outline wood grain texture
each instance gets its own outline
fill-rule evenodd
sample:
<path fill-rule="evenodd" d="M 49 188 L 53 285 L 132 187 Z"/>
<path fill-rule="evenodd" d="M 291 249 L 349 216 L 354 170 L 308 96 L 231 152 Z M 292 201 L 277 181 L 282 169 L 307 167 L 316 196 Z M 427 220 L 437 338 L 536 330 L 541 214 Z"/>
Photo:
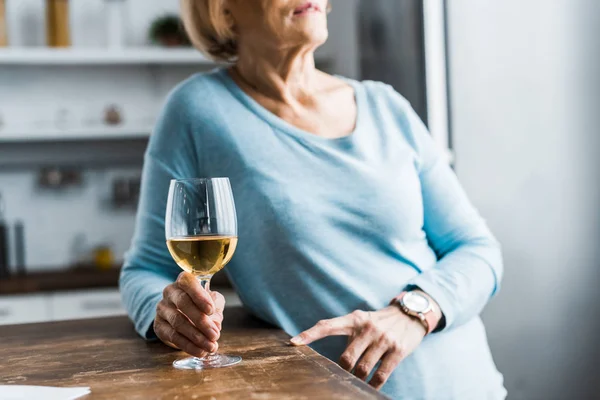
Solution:
<path fill-rule="evenodd" d="M 383 395 L 307 347 L 293 347 L 288 344 L 289 337 L 282 331 L 251 317 L 242 308 L 231 308 L 226 311 L 219 352 L 243 356 L 242 364 L 226 368 L 200 371 L 177 371 L 170 365 L 174 360 L 186 356 L 181 352 L 172 350 L 158 342 L 147 343 L 136 335 L 130 322 L 124 317 L 0 327 L 0 384 L 16 384 L 62 386 L 91 386 L 92 393 L 83 399 L 199 399 L 203 400 L 238 399 L 387 399 Z"/>

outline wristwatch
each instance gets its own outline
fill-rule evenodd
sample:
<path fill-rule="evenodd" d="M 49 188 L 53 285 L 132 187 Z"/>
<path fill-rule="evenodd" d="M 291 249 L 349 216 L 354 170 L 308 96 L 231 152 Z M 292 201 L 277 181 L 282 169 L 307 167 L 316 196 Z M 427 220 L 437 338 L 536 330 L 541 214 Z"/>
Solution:
<path fill-rule="evenodd" d="M 426 335 L 431 333 L 436 327 L 436 318 L 432 303 L 426 296 L 421 293 L 412 291 L 405 291 L 392 300 L 392 304 L 397 304 L 404 313 L 419 320 L 424 326 L 426 331 Z"/>

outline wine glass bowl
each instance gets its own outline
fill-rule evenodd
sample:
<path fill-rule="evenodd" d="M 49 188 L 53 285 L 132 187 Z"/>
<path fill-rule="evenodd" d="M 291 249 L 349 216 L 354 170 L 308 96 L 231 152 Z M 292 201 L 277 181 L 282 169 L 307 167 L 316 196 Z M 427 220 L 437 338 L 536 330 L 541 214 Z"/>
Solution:
<path fill-rule="evenodd" d="M 192 178 L 171 180 L 168 197 L 165 220 L 165 233 L 168 250 L 175 261 L 183 270 L 192 274 L 200 281 L 203 290 L 209 290 L 210 280 L 214 274 L 223 269 L 233 256 L 237 245 L 237 221 L 234 201 L 229 178 Z M 180 369 L 201 369 L 223 367 L 238 364 L 242 357 L 212 354 L 204 358 L 192 357 L 174 361 L 174 367 Z"/>
<path fill-rule="evenodd" d="M 176 263 L 184 270 L 201 279 L 205 277 L 208 279 L 223 268 L 229 261 L 233 254 L 237 245 L 237 237 L 233 236 L 210 236 L 198 236 L 176 237 L 167 240 L 167 245 L 169 250 Z"/>

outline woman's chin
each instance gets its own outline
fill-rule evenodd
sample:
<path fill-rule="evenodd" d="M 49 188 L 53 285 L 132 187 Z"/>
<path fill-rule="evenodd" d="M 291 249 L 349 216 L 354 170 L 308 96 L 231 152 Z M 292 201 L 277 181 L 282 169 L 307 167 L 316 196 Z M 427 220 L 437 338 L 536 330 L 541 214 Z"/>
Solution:
<path fill-rule="evenodd" d="M 304 46 L 312 46 L 316 47 L 320 46 L 326 42 L 328 38 L 328 33 L 327 29 L 303 29 L 296 33 L 294 42 Z"/>

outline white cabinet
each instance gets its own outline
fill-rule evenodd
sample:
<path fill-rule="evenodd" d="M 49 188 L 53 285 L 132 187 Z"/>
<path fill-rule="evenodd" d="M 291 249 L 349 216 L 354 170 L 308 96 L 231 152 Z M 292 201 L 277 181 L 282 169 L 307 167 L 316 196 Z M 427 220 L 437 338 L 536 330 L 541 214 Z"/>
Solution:
<path fill-rule="evenodd" d="M 122 315 L 126 315 L 126 311 L 122 305 L 119 291 L 116 289 L 108 289 L 104 290 L 83 291 L 71 292 L 59 292 L 51 294 L 51 320 L 65 320 L 104 317 Z"/>
<path fill-rule="evenodd" d="M 92 318 L 127 315 L 122 303 L 119 291 L 115 289 L 86 290 L 66 292 L 58 292 L 35 295 L 9 296 L 0 296 L 0 325 L 29 323 Z M 226 307 L 241 306 L 241 301 L 233 289 L 218 290 L 223 294 L 226 300 Z"/>
<path fill-rule="evenodd" d="M 19 296 L 0 297 L 0 325 L 17 324 L 39 322 L 48 321 L 50 306 L 47 295 L 25 295 Z"/>

